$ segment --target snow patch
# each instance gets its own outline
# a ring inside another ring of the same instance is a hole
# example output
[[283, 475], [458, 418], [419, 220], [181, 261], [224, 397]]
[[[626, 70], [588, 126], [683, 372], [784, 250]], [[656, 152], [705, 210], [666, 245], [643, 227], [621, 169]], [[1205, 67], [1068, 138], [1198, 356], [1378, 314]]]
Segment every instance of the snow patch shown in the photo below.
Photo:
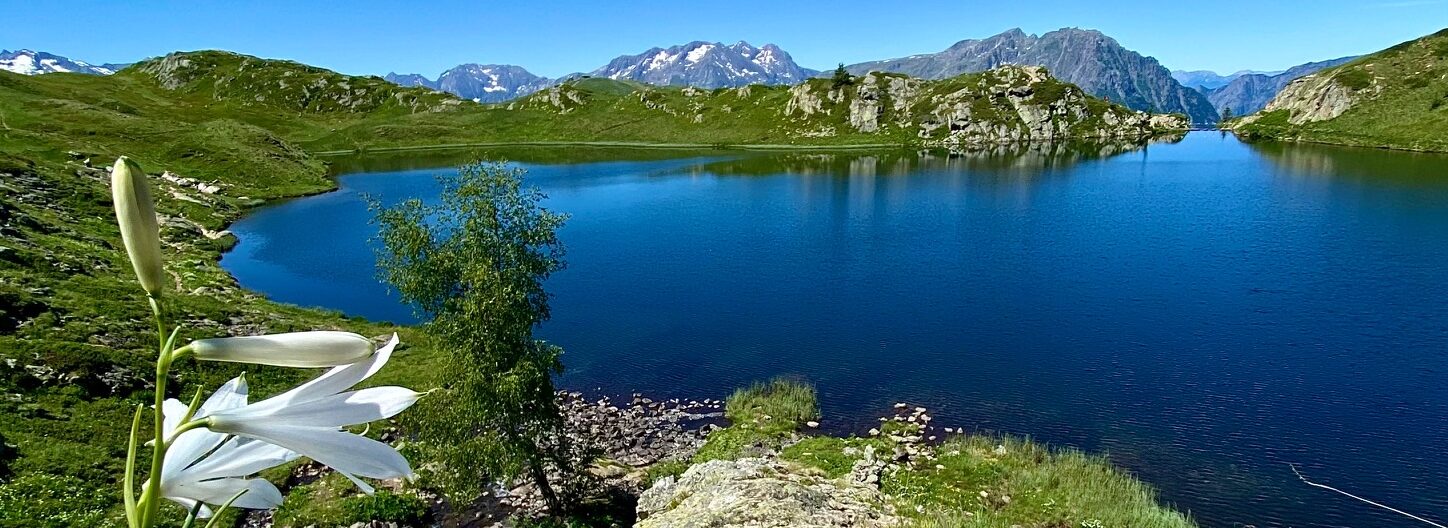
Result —
[[704, 44], [688, 52], [686, 59], [692, 63], [697, 63], [710, 51], [715, 47], [711, 44]]

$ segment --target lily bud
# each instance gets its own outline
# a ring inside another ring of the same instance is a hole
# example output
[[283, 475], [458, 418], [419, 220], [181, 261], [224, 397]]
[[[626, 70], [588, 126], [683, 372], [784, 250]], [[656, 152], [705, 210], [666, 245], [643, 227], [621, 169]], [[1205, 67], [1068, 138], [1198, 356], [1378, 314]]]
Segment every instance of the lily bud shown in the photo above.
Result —
[[160, 245], [158, 224], [153, 201], [144, 172], [138, 164], [123, 155], [116, 162], [111, 172], [113, 200], [123, 242], [140, 283], [150, 297], [159, 298], [165, 281]]
[[186, 347], [197, 359], [211, 361], [238, 362], [290, 367], [324, 367], [351, 364], [374, 355], [375, 348], [370, 340], [358, 334], [338, 331], [310, 331], [258, 336], [220, 338], [196, 340]]

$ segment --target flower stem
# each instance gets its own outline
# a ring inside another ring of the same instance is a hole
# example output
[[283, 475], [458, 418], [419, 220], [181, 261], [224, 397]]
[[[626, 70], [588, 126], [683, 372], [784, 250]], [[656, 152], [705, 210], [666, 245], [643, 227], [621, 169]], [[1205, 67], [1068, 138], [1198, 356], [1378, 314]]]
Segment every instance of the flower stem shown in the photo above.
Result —
[[157, 359], [153, 415], [154, 419], [154, 441], [150, 472], [139, 503], [140, 509], [140, 528], [148, 528], [154, 525], [155, 519], [159, 511], [161, 476], [167, 443], [164, 434], [164, 416], [163, 411], [166, 387], [171, 359], [171, 348], [175, 333], [168, 339], [166, 333], [162, 307], [157, 297], [149, 297], [157, 328], [159, 346]]

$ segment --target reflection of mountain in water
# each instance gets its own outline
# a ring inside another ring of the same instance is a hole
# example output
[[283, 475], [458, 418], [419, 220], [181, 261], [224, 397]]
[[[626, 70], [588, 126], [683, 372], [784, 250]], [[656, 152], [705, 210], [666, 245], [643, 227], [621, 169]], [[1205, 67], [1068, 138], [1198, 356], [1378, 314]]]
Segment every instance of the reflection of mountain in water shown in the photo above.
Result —
[[1429, 187], [1448, 187], [1448, 155], [1312, 144], [1308, 143], [1254, 142], [1247, 145], [1275, 166], [1295, 176], [1308, 177], [1324, 177], [1369, 182], [1388, 182], [1406, 185]]
[[[364, 153], [327, 159], [332, 174], [397, 171], [457, 166], [479, 160], [502, 160], [532, 165], [547, 165], [699, 159], [693, 168], [681, 171], [725, 175], [803, 174], [860, 175], [902, 175], [922, 169], [954, 169], [980, 171], [1027, 172], [1108, 157], [1145, 148], [1146, 142], [1037, 142], [1004, 144], [961, 150], [752, 150], [745, 148], [691, 149], [589, 146], [585, 145], [520, 145]], [[1152, 142], [1178, 142], [1184, 134], [1158, 138]], [[668, 172], [681, 172], [672, 166]]]
[[[879, 151], [785, 152], [753, 155], [741, 158], [701, 163], [698, 171], [721, 175], [764, 175], [784, 173], [803, 175], [866, 176], [902, 176], [924, 171], [937, 172], [975, 172], [1013, 174], [1029, 174], [1052, 168], [1062, 168], [1082, 162], [1096, 160], [1146, 148], [1149, 143], [1139, 142], [1109, 143], [1081, 142], [1057, 142], [1053, 143], [1024, 143], [1004, 144], [968, 150], [901, 150]], [[1164, 142], [1180, 142], [1183, 134], [1157, 140]]]

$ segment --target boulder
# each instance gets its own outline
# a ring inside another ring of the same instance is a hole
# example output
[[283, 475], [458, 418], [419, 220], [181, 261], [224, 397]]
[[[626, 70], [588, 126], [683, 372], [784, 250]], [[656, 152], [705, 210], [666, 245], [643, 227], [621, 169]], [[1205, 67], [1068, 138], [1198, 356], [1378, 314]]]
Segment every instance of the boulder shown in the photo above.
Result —
[[696, 465], [677, 478], [663, 478], [639, 497], [637, 528], [714, 528], [737, 527], [762, 528], [813, 528], [878, 527], [895, 526], [899, 520], [887, 510], [884, 499], [874, 487], [844, 479], [829, 479], [792, 468], [779, 461], [760, 458], [747, 458], [733, 461], [711, 461]]

